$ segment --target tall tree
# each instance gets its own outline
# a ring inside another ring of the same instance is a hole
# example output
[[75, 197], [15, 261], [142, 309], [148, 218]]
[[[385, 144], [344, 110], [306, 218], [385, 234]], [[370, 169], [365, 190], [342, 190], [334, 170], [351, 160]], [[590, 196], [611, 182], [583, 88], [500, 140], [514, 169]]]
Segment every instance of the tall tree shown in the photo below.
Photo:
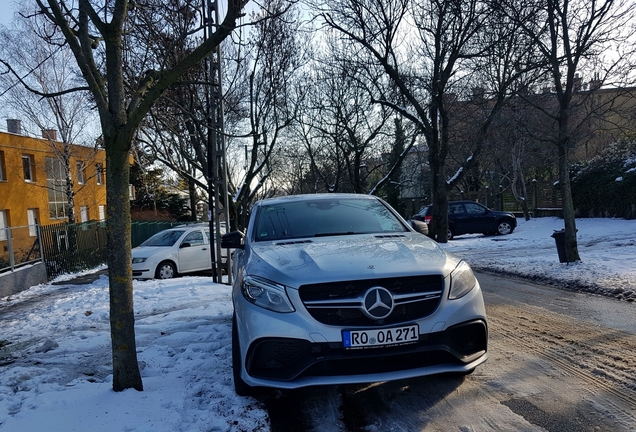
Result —
[[[133, 2], [128, 0], [36, 0], [37, 6], [35, 12], [44, 16], [55, 27], [50, 31], [41, 33], [45, 43], [68, 45], [86, 84], [48, 95], [53, 96], [70, 91], [89, 91], [98, 112], [106, 154], [108, 259], [110, 294], [110, 317], [113, 364], [113, 390], [120, 391], [128, 388], [143, 389], [136, 352], [132, 287], [129, 188], [129, 151], [140, 124], [158, 98], [188, 70], [199, 63], [208, 55], [236, 28], [238, 19], [248, 0], [228, 0], [226, 14], [221, 22], [215, 22], [215, 31], [204, 40], [199, 37], [207, 19], [184, 20], [183, 25], [173, 36], [174, 46], [184, 44], [187, 39], [198, 39], [199, 43], [188, 55], [175, 64], [168, 65], [164, 60], [167, 53], [159, 49], [148, 35], [150, 28], [160, 28], [179, 17], [183, 8], [197, 14], [201, 6], [200, 1], [178, 0], [142, 0]], [[154, 12], [152, 22], [146, 21], [148, 11]]]
[[[474, 0], [447, 1], [439, 0], [340, 0], [321, 3], [321, 15], [327, 25], [341, 34], [343, 39], [351, 43], [351, 51], [356, 57], [351, 59], [360, 69], [369, 71], [369, 87], [389, 81], [400, 97], [391, 99], [389, 92], [378, 92], [375, 100], [414, 122], [426, 139], [431, 176], [433, 203], [433, 216], [430, 234], [440, 242], [447, 242], [448, 191], [456, 185], [469, 169], [475, 166], [493, 120], [500, 111], [528, 56], [528, 48], [521, 39], [515, 39], [515, 23], [494, 12], [489, 2]], [[452, 105], [460, 90], [483, 84], [483, 92], [490, 103], [481, 105], [484, 111], [472, 132], [469, 151], [460, 158], [461, 164], [453, 174], [448, 177], [446, 164], [450, 149], [452, 128], [451, 117]], [[487, 66], [495, 74], [479, 75]], [[379, 65], [383, 75], [378, 75], [374, 65]]]
[[[0, 88], [7, 89], [2, 92], [2, 99], [22, 122], [27, 131], [31, 124], [49, 143], [51, 151], [55, 154], [58, 162], [41, 168], [51, 175], [55, 175], [55, 183], [52, 187], [58, 192], [63, 192], [67, 199], [64, 215], [55, 213], [55, 217], [66, 217], [69, 223], [75, 223], [74, 199], [77, 192], [82, 188], [82, 184], [88, 179], [85, 175], [97, 152], [95, 114], [91, 109], [89, 95], [85, 92], [65, 93], [66, 89], [77, 84], [76, 70], [72, 68], [73, 54], [67, 47], [43, 44], [37, 34], [39, 28], [46, 28], [48, 23], [40, 16], [31, 20], [18, 19], [13, 21], [11, 29], [3, 27], [0, 33], [0, 62], [11, 67], [19, 75], [5, 74], [0, 76]], [[72, 166], [72, 156], [82, 161], [80, 166]], [[54, 97], [42, 98], [42, 95], [57, 93]], [[76, 145], [86, 145], [87, 149], [81, 149]]]
[[[306, 44], [302, 40], [303, 35], [299, 31], [299, 12], [285, 0], [268, 0], [263, 11], [254, 13], [251, 18], [256, 23], [245, 41], [246, 48], [237, 55], [235, 76], [245, 76], [244, 91], [232, 89], [235, 102], [233, 116], [240, 115], [226, 130], [228, 134], [228, 149], [236, 155], [244, 155], [244, 168], [241, 174], [231, 179], [229, 186], [233, 200], [233, 218], [239, 228], [246, 227], [253, 201], [267, 193], [268, 186], [277, 190], [273, 177], [283, 163], [281, 155], [285, 137], [296, 116], [297, 105], [294, 96], [294, 80], [305, 61]], [[270, 14], [276, 18], [265, 19]]]
[[[633, 1], [599, 0], [541, 0], [529, 3], [537, 12], [531, 22], [523, 14], [527, 6], [522, 2], [510, 2], [510, 15], [518, 20], [519, 24], [543, 56], [543, 69], [547, 78], [546, 82], [553, 90], [553, 99], [547, 103], [534, 106], [544, 114], [546, 129], [550, 134], [543, 134], [542, 138], [556, 146], [558, 153], [559, 186], [561, 191], [565, 231], [565, 251], [568, 263], [580, 260], [578, 249], [576, 222], [570, 182], [570, 155], [580, 137], [581, 122], [586, 116], [580, 113], [595, 91], [604, 84], [623, 85], [633, 78], [634, 45], [633, 41], [636, 31], [632, 24], [635, 17], [636, 5]], [[595, 76], [591, 87], [585, 94], [581, 93], [583, 71]]]
[[315, 175], [321, 191], [367, 193], [375, 184], [370, 184], [371, 174], [381, 168], [374, 160], [379, 160], [382, 153], [388, 153], [392, 141], [388, 125], [392, 111], [374, 105], [367, 90], [359, 84], [359, 72], [342, 55], [341, 47], [331, 41], [328, 51], [315, 61], [313, 71], [305, 76], [305, 93], [303, 114], [298, 119], [299, 127], [307, 133], [298, 135], [302, 138], [313, 176]]

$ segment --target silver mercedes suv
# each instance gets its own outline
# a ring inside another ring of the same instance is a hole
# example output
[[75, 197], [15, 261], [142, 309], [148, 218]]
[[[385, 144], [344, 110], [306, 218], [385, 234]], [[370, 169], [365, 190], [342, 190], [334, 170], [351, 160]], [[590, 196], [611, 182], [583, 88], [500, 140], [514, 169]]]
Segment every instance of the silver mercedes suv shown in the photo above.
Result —
[[250, 395], [259, 387], [290, 389], [307, 386], [377, 382], [450, 372], [468, 374], [487, 359], [488, 329], [482, 291], [469, 265], [441, 248], [432, 240], [416, 231], [385, 202], [374, 196], [350, 194], [316, 194], [274, 198], [261, 201], [254, 205], [246, 234], [236, 231], [223, 236], [222, 247], [235, 249], [233, 257], [233, 289], [232, 360], [235, 389], [238, 395]]

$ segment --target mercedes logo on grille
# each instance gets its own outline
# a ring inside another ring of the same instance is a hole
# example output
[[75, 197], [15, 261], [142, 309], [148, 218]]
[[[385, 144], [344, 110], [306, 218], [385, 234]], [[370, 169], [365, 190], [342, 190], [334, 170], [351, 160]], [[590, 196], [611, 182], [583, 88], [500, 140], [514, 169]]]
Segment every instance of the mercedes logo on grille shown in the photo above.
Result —
[[368, 317], [372, 319], [383, 319], [389, 316], [393, 310], [394, 306], [394, 301], [390, 291], [382, 287], [372, 287], [364, 294], [364, 302], [363, 313]]

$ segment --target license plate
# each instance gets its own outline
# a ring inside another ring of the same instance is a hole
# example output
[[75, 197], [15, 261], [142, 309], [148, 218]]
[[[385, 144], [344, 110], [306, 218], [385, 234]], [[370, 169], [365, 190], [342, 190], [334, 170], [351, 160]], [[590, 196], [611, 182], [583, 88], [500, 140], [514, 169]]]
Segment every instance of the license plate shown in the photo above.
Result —
[[419, 339], [419, 326], [415, 324], [397, 327], [378, 329], [356, 330], [347, 330], [343, 331], [343, 344], [345, 348], [370, 348], [391, 346], [417, 342]]

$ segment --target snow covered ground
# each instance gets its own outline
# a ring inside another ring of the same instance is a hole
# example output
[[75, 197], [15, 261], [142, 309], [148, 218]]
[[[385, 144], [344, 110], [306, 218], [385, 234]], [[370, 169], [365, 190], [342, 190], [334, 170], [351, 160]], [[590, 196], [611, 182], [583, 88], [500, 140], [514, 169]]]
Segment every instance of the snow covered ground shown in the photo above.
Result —
[[[205, 277], [186, 277], [165, 281], [134, 281], [134, 295], [138, 354], [145, 391], [128, 390], [120, 393], [112, 392], [111, 362], [108, 311], [108, 279], [102, 275], [91, 284], [79, 285], [64, 282], [78, 275], [68, 275], [51, 284], [40, 285], [0, 301], [0, 431], [56, 432], [87, 431], [95, 432], [254, 431], [269, 431], [267, 413], [256, 399], [237, 397], [233, 390], [230, 359], [231, 300], [229, 286], [213, 284]], [[563, 228], [563, 221], [555, 217], [519, 221], [519, 227], [509, 237], [470, 235], [458, 237], [443, 247], [463, 257], [477, 269], [511, 273], [564, 287], [614, 297], [622, 301], [636, 301], [636, 222], [612, 219], [582, 219], [577, 221], [580, 262], [560, 265], [552, 232]]]
[[577, 237], [580, 262], [560, 264], [553, 232], [564, 228], [563, 219], [553, 218], [539, 218], [528, 221], [518, 219], [519, 226], [511, 235], [486, 237], [479, 235], [461, 236], [445, 245], [446, 249], [455, 253], [468, 261], [475, 270], [484, 270], [521, 276], [534, 281], [572, 290], [594, 293], [629, 301], [636, 301], [636, 221], [613, 219], [577, 219]]

